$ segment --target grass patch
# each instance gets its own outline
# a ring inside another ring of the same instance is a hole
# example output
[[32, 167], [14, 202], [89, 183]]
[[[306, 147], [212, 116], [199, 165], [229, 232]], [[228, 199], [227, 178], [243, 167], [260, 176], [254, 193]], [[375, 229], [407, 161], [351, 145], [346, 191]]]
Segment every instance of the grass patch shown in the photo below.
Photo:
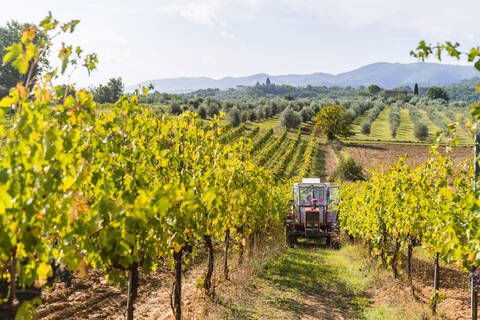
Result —
[[345, 159], [350, 158], [351, 156], [347, 148], [343, 148], [340, 152], [340, 153], [344, 160]]
[[326, 150], [325, 152], [325, 145], [319, 145], [316, 150], [315, 162], [314, 163], [313, 173], [312, 173], [314, 177], [319, 177], [323, 180], [327, 179], [325, 169], [326, 162], [325, 157]]
[[403, 109], [400, 109], [400, 124], [397, 131], [396, 140], [407, 141], [412, 141], [419, 140], [414, 137], [414, 135], [413, 124], [410, 119], [408, 111], [409, 110], [405, 108], [401, 108]]
[[[361, 124], [363, 120], [368, 114], [369, 110], [363, 115], [355, 119], [352, 127], [355, 135], [346, 139], [342, 139], [346, 144], [350, 143], [369, 144], [396, 144], [419, 145], [431, 145], [435, 134], [440, 128], [431, 122], [424, 110], [419, 109], [423, 119], [429, 130], [429, 134], [426, 141], [420, 141], [414, 137], [413, 128], [413, 124], [408, 115], [408, 109], [402, 108], [400, 109], [401, 121], [395, 138], [391, 138], [390, 131], [389, 118], [390, 108], [385, 108], [371, 125], [371, 132], [367, 135], [361, 133]], [[467, 132], [460, 128], [457, 131], [457, 139], [460, 146], [471, 146], [473, 143]], [[453, 121], [447, 121], [448, 124]], [[442, 143], [445, 142], [443, 138]]]
[[264, 132], [272, 128], [273, 130], [274, 128], [274, 132], [276, 131], [275, 128], [279, 126], [279, 119], [277, 115], [276, 117], [274, 117], [265, 121], [257, 122], [254, 123], [254, 125], [259, 127], [261, 132]]
[[[428, 116], [426, 111], [422, 109], [419, 109], [420, 114], [421, 113], [423, 121], [424, 121], [428, 128], [428, 132], [429, 132], [427, 141], [433, 141], [434, 139], [434, 135], [438, 132], [442, 130], [430, 120]], [[443, 138], [442, 141], [443, 143]]]
[[[376, 120], [372, 123], [371, 128], [370, 134], [366, 135], [360, 132], [361, 126], [361, 122], [354, 126], [354, 132], [356, 135], [346, 140], [375, 140], [380, 139], [384, 141], [387, 140], [392, 140], [390, 135], [389, 118], [390, 108], [385, 108], [378, 116]], [[362, 115], [358, 120], [360, 122], [363, 116]]]
[[355, 247], [348, 246], [338, 251], [322, 248], [313, 248], [300, 244], [298, 248], [288, 249], [278, 256], [267, 259], [257, 267], [256, 277], [249, 282], [242, 294], [242, 298], [229, 300], [231, 304], [226, 310], [225, 319], [300, 319], [304, 318], [321, 319], [327, 319], [334, 315], [350, 319], [362, 318], [362, 314], [372, 303], [367, 292], [374, 279], [374, 273], [370, 273], [357, 261], [352, 261], [351, 256], [357, 254]]
[[375, 302], [374, 289], [383, 290], [392, 288], [391, 277], [388, 271], [378, 268], [377, 264], [368, 256], [363, 247], [356, 245], [347, 245], [339, 250], [335, 250], [314, 246], [310, 243], [301, 240], [295, 248], [286, 248], [280, 253], [255, 262], [254, 270], [252, 275], [239, 290], [242, 293], [222, 300], [222, 312], [221, 319], [363, 319], [367, 320], [386, 319], [419, 319], [425, 314], [415, 307], [411, 307], [403, 301], [387, 300], [381, 303]]
[[390, 305], [383, 305], [375, 308], [366, 309], [363, 315], [364, 318], [370, 320], [394, 320], [417, 319], [422, 319], [413, 312], [410, 312], [403, 310], [399, 307]]

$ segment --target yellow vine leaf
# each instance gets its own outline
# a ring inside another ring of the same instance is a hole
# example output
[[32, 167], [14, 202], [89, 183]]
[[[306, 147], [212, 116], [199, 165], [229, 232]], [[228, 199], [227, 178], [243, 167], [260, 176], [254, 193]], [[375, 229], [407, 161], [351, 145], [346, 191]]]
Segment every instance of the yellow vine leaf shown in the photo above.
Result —
[[21, 98], [25, 97], [27, 95], [27, 91], [25, 87], [24, 87], [22, 82], [18, 82], [16, 86], [16, 88], [20, 97]]
[[182, 249], [183, 245], [181, 245], [175, 242], [173, 245], [173, 247], [174, 251], [178, 253]]
[[25, 43], [29, 41], [33, 41], [34, 37], [35, 39], [36, 29], [32, 26], [30, 26], [23, 32], [21, 40], [22, 43]]

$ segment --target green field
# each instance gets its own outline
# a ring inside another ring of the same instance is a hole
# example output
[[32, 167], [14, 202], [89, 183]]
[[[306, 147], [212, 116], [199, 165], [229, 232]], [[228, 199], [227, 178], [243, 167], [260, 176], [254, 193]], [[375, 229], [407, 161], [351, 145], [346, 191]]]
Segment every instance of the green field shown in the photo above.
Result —
[[[402, 140], [398, 134], [396, 138], [392, 138], [390, 134], [390, 129], [389, 118], [390, 108], [385, 108], [379, 115], [377, 119], [373, 122], [371, 126], [371, 130], [370, 134], [366, 135], [361, 133], [361, 125], [363, 121], [368, 113], [368, 111], [363, 115], [354, 120], [353, 133], [354, 131], [355, 135], [345, 140], [348, 142], [370, 142], [368, 141], [377, 142], [414, 142], [413, 139], [409, 140]], [[400, 127], [401, 127], [404, 121], [403, 117]], [[400, 135], [400, 128], [398, 132]], [[407, 115], [408, 118], [408, 112]]]
[[[375, 143], [398, 144], [408, 144], [429, 145], [433, 142], [435, 133], [439, 132], [440, 128], [429, 120], [426, 111], [419, 109], [423, 119], [429, 130], [428, 138], [424, 141], [415, 138], [413, 132], [413, 124], [409, 116], [408, 109], [404, 108], [400, 109], [401, 121], [395, 138], [391, 137], [389, 120], [390, 108], [385, 108], [379, 115], [377, 119], [371, 124], [371, 132], [367, 135], [361, 133], [361, 125], [367, 116], [368, 115], [368, 111], [363, 115], [356, 118], [353, 123], [353, 131], [355, 135], [344, 140], [344, 142], [351, 143]], [[465, 146], [473, 143], [467, 132], [460, 127], [457, 131], [457, 138], [459, 145]], [[445, 117], [445, 121], [447, 124], [452, 122]], [[445, 143], [445, 138], [441, 140]], [[462, 115], [458, 112], [458, 116]]]

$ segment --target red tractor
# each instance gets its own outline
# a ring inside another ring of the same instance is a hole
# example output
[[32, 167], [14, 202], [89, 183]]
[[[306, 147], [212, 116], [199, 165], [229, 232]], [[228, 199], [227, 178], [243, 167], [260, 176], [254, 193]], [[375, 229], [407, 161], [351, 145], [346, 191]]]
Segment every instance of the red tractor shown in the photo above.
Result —
[[338, 236], [339, 232], [338, 217], [338, 213], [335, 208], [340, 199], [339, 195], [340, 187], [327, 184], [328, 183], [321, 183], [319, 178], [304, 178], [301, 183], [294, 183], [292, 191], [292, 207], [287, 219], [286, 226], [286, 237], [287, 243], [291, 248], [296, 244], [298, 238], [313, 239], [325, 239], [326, 244], [337, 248], [339, 247]]

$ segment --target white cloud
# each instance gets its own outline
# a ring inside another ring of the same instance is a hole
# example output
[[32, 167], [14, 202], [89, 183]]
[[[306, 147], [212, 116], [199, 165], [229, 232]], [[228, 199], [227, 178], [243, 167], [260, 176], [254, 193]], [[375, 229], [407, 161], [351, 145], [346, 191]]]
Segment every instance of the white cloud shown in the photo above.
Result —
[[172, 12], [176, 13], [185, 19], [194, 22], [211, 26], [214, 26], [218, 24], [222, 24], [222, 22], [218, 15], [218, 11], [222, 4], [222, 0], [189, 0], [181, 2], [160, 7], [159, 10], [166, 12]]
[[220, 4], [219, 0], [197, 0], [186, 3], [183, 7], [181, 7], [179, 12], [181, 16], [189, 20], [214, 26], [218, 21], [217, 10]]
[[222, 37], [225, 38], [230, 39], [234, 38], [234, 34], [224, 31], [222, 31], [221, 34]]

